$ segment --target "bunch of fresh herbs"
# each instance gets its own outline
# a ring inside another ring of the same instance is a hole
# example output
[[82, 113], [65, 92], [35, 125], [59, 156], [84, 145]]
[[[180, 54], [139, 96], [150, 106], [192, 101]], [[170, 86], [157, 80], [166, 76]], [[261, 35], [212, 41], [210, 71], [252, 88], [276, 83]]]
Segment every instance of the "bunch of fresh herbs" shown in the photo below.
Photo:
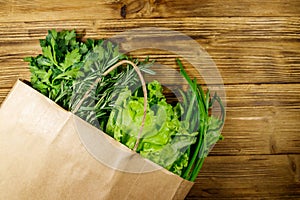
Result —
[[[146, 73], [155, 74], [149, 68], [153, 63], [147, 59], [142, 62], [130, 58], [120, 52], [118, 46], [109, 41], [88, 39], [84, 41], [73, 31], [62, 31], [50, 30], [45, 39], [39, 40], [43, 53], [35, 57], [24, 58], [30, 65], [32, 87], [36, 89], [66, 109], [72, 111], [86, 121], [96, 126], [133, 150], [137, 143], [136, 151], [142, 156], [162, 166], [172, 172], [190, 181], [195, 180], [209, 151], [216, 142], [222, 138], [220, 131], [224, 122], [224, 108], [220, 98], [215, 94], [211, 96], [209, 90], [205, 93], [197, 81], [190, 78], [184, 69], [181, 62], [177, 60], [182, 75], [187, 81], [190, 87], [187, 91], [180, 90], [184, 101], [178, 102], [175, 106], [168, 103], [160, 83], [156, 81], [151, 82], [147, 84], [148, 102], [146, 110], [146, 118], [143, 118], [144, 112], [144, 100], [140, 89], [132, 89], [139, 81], [135, 71], [128, 65], [117, 69], [104, 76], [103, 75], [110, 67], [123, 60], [129, 60], [138, 66], [140, 70]], [[221, 117], [217, 118], [209, 114], [210, 110], [215, 102], [219, 103], [222, 113]], [[141, 137], [136, 136], [144, 119], [144, 124]], [[88, 91], [89, 97], [85, 97]]]
[[137, 60], [133, 60], [120, 52], [118, 46], [109, 41], [87, 39], [84, 43], [74, 30], [70, 31], [66, 30], [58, 32], [55, 30], [49, 30], [46, 38], [39, 41], [42, 48], [42, 54], [35, 57], [28, 57], [23, 60], [29, 62], [31, 77], [31, 86], [48, 97], [67, 110], [73, 111], [85, 93], [96, 79], [101, 77], [101, 81], [89, 96], [75, 113], [77, 115], [88, 122], [103, 129], [108, 119], [111, 108], [116, 95], [120, 89], [134, 85], [139, 81], [134, 70], [127, 66], [121, 69], [114, 71], [106, 76], [102, 76], [102, 73], [121, 60], [130, 60], [139, 66], [140, 70], [146, 73], [154, 73], [148, 69], [152, 64], [148, 59], [142, 62]]

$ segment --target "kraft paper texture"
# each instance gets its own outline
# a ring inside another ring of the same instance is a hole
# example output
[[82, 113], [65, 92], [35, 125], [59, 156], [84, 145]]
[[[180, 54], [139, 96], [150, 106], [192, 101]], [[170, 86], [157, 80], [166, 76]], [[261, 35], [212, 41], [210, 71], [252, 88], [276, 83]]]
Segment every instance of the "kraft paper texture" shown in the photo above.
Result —
[[140, 156], [104, 133], [71, 113], [64, 110], [52, 101], [21, 81], [17, 81], [11, 92], [1, 106], [0, 111], [0, 199], [14, 200], [31, 199], [45, 200], [73, 199], [77, 200], [84, 199], [114, 200], [125, 199], [160, 199], [164, 200], [171, 199], [184, 199], [194, 184], [175, 175]]

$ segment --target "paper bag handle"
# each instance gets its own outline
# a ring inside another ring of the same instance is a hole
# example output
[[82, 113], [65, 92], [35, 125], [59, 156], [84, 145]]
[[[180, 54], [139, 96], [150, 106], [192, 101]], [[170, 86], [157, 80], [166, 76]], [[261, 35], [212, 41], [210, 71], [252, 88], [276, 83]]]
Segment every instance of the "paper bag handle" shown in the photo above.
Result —
[[[123, 61], [120, 61], [111, 67], [101, 75], [105, 76], [109, 74], [109, 73], [118, 67], [124, 64], [128, 64], [132, 66], [138, 75], [142, 85], [142, 87], [144, 98], [144, 111], [141, 125], [134, 148], [132, 149], [135, 151], [137, 150], [139, 143], [142, 131], [143, 130], [146, 117], [147, 107], [147, 93], [146, 84], [142, 74], [140, 70], [136, 64], [130, 61], [126, 60], [121, 60]], [[83, 97], [79, 102], [73, 111], [75, 113], [78, 111], [81, 105], [86, 98], [88, 98], [88, 96], [91, 91], [94, 87], [96, 85], [101, 81], [101, 77], [100, 77], [96, 79], [96, 80], [91, 86], [88, 91], [87, 91]]]

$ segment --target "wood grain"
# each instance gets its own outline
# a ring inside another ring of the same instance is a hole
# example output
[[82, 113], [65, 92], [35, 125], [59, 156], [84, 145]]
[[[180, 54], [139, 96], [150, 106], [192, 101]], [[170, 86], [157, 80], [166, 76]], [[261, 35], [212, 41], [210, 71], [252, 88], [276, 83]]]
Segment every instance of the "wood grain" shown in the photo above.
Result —
[[[228, 107], [226, 122], [222, 133], [226, 139], [216, 144], [210, 155], [241, 155], [264, 154], [300, 153], [299, 125], [300, 113], [298, 108], [275, 107], [271, 106], [267, 108], [263, 107], [233, 108]], [[255, 109], [255, 111], [251, 111], [251, 109]]]
[[140, 0], [136, 1], [132, 0], [123, 0], [84, 1], [78, 0], [68, 1], [52, 0], [51, 2], [44, 0], [9, 0], [0, 2], [1, 9], [0, 14], [0, 22], [24, 21], [25, 18], [28, 21], [36, 21], [37, 19], [41, 21], [79, 19], [122, 19], [121, 12], [121, 8], [125, 5], [127, 6], [126, 17], [131, 19], [144, 18], [166, 18], [189, 17], [210, 17], [214, 16], [219, 17], [248, 16], [300, 16], [300, 3], [296, 0], [285, 1], [281, 0], [264, 1], [264, 3], [258, 0], [246, 1], [248, 0], [234, 0], [223, 2], [217, 0], [207, 1], [181, 0], [168, 1], [166, 0]]
[[[242, 18], [191, 18], [173, 19], [174, 22], [180, 22], [180, 27], [175, 24], [171, 25], [167, 19], [150, 19], [129, 21], [107, 20], [109, 21], [98, 20], [62, 21], [42, 22], [0, 23], [0, 63], [5, 62], [2, 66], [2, 71], [0, 75], [0, 85], [3, 87], [10, 87], [13, 83], [6, 75], [14, 76], [21, 75], [17, 72], [25, 72], [27, 65], [22, 60], [23, 57], [37, 55], [40, 51], [38, 40], [45, 37], [48, 29], [56, 28], [60, 30], [63, 29], [75, 29], [81, 32], [86, 32], [86, 38], [109, 38], [122, 31], [133, 28], [142, 27], [151, 27], [160, 26], [183, 32], [197, 41], [211, 56], [217, 65], [222, 76], [225, 84], [250, 83], [296, 83], [300, 78], [300, 36], [298, 28], [300, 24], [299, 18], [253, 18], [244, 17]], [[174, 61], [177, 56], [161, 50], [147, 51], [135, 52], [134, 56], [140, 58], [144, 57], [147, 55], [161, 63], [170, 66], [175, 65]]]
[[[300, 140], [299, 136], [300, 124], [300, 110], [299, 106], [300, 102], [300, 87], [296, 84], [282, 84], [284, 85], [272, 84], [250, 85], [226, 85], [225, 87], [227, 98], [227, 106], [226, 121], [222, 133], [225, 137], [225, 141], [220, 141], [213, 149], [210, 156], [233, 155], [276, 154], [291, 153], [300, 152]], [[0, 104], [9, 90], [10, 89], [0, 89]]]
[[250, 156], [230, 156], [216, 157], [212, 156], [207, 158], [203, 166], [201, 173], [196, 182], [187, 199], [273, 199], [298, 199], [300, 194], [300, 155], [274, 155], [270, 156], [260, 155], [252, 155]]
[[[22, 59], [27, 56], [35, 56], [41, 52], [38, 39], [44, 38], [48, 29], [75, 29], [87, 38], [110, 38], [116, 34], [135, 28], [144, 27], [162, 27], [181, 32], [189, 36], [200, 44], [210, 55], [218, 67], [224, 81], [227, 101], [227, 115], [223, 133], [225, 140], [218, 143], [214, 148], [205, 162], [202, 170], [196, 182], [187, 199], [300, 199], [300, 141], [299, 137], [300, 123], [300, 0], [274, 0], [260, 1], [232, 0], [228, 1], [212, 0], [207, 1], [181, 0], [113, 0], [91, 1], [68, 0], [62, 1], [30, 0], [0, 0], [0, 105], [17, 79], [29, 79], [30, 75], [27, 64]], [[174, 59], [178, 56], [160, 49], [144, 49], [140, 51], [130, 52], [133, 56], [142, 59], [148, 54], [160, 64], [177, 68]], [[204, 82], [190, 64], [184, 61], [190, 75], [195, 75], [200, 83]], [[167, 84], [171, 83], [174, 77], [171, 75], [162, 77]], [[120, 9], [126, 5], [122, 17]], [[185, 40], [176, 44], [185, 44]]]

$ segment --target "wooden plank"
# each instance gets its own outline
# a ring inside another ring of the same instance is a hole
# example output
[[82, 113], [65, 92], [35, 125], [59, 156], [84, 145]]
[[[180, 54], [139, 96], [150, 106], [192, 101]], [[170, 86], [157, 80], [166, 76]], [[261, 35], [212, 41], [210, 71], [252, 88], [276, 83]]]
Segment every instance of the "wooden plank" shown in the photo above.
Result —
[[187, 199], [270, 199], [299, 199], [300, 195], [300, 155], [267, 155], [253, 155], [251, 156], [211, 156], [207, 158], [205, 162], [198, 178]]
[[[227, 113], [225, 125], [222, 133], [225, 137], [225, 141], [220, 141], [213, 149], [210, 155], [241, 155], [264, 154], [300, 153], [300, 140], [299, 136], [300, 124], [300, 84], [262, 84], [260, 85], [226, 85], [225, 89], [227, 93]], [[9, 89], [0, 89], [0, 105]]]
[[300, 124], [300, 84], [244, 84], [240, 85], [225, 85], [227, 100], [227, 109], [225, 126], [222, 133], [225, 137], [225, 141], [220, 141], [212, 150], [211, 155], [241, 155], [266, 154], [300, 153], [300, 140], [299, 136]]
[[[218, 67], [226, 84], [249, 83], [296, 83], [300, 78], [300, 48], [298, 28], [300, 24], [299, 18], [262, 18], [258, 19], [254, 18], [184, 18], [175, 22], [181, 22], [181, 26], [174, 25], [170, 25], [169, 21], [164, 19], [139, 20], [122, 22], [116, 20], [102, 21], [104, 20], [58, 21], [14, 23], [0, 23], [0, 61], [2, 69], [0, 73], [0, 86], [5, 87], [11, 87], [13, 81], [6, 76], [21, 76], [21, 71], [28, 78], [28, 73], [26, 72], [27, 64], [22, 61], [23, 57], [36, 55], [41, 52], [37, 39], [44, 38], [47, 33], [47, 29], [56, 28], [60, 30], [64, 28], [69, 29], [77, 28], [79, 32], [86, 32], [86, 37], [97, 38], [108, 38], [122, 31], [141, 26], [154, 26], [169, 27], [175, 30], [180, 31], [192, 37], [208, 51]], [[150, 55], [154, 59], [161, 64], [175, 67], [174, 59], [178, 56], [162, 50], [143, 50], [140, 52], [132, 52], [133, 56], [140, 58]], [[184, 45], [184, 40], [182, 43], [177, 45]], [[196, 78], [200, 79], [199, 74]]]
[[244, 109], [253, 108], [254, 110], [260, 107], [268, 109], [272, 112], [275, 112], [271, 109], [282, 108], [292, 109], [295, 108], [300, 107], [300, 83], [296, 84], [252, 84], [230, 85], [225, 85], [226, 94], [227, 98], [227, 106], [233, 109], [243, 108]]
[[227, 118], [223, 133], [227, 139], [214, 147], [212, 154], [263, 154], [300, 153], [300, 140], [299, 136], [300, 124], [300, 84], [260, 84], [258, 85], [228, 85], [225, 87], [227, 94]]
[[294, 1], [270, 0], [264, 1], [263, 5], [260, 1], [233, 0], [224, 2], [218, 0], [204, 1], [199, 1], [197, 2], [192, 0], [182, 1], [178, 0], [174, 1], [169, 1], [166, 0], [158, 2], [158, 10], [160, 14], [159, 16], [167, 17], [188, 16], [194, 16], [192, 17], [202, 16], [240, 16], [299, 16], [299, 1]]
[[[122, 1], [118, 0], [90, 1], [89, 2], [77, 0], [69, 1], [52, 0], [50, 4], [47, 0], [35, 0], [31, 1], [25, 0], [9, 0], [0, 2], [1, 9], [0, 14], [0, 22], [15, 21], [22, 21], [26, 18], [26, 21], [34, 21], [38, 19], [42, 21], [49, 20], [87, 19], [121, 19], [126, 16], [126, 17], [131, 19], [142, 18], [157, 18], [161, 17], [166, 18], [187, 17], [205, 17], [220, 16], [224, 17], [243, 16], [300, 16], [300, 3], [296, 0], [285, 1], [281, 0], [269, 0], [262, 3], [258, 0], [249, 1], [243, 0], [238, 0], [226, 1], [226, 3], [217, 0], [205, 1], [199, 1], [187, 0], [183, 1], [177, 0], [172, 1], [162, 0], [126, 0]], [[121, 16], [121, 8], [126, 5], [126, 9], [123, 9], [123, 13]]]
[[[109, 38], [116, 34], [129, 29], [143, 27], [163, 27], [182, 32], [196, 39], [201, 39], [208, 42], [204, 43], [205, 44], [211, 43], [216, 44], [224, 38], [231, 39], [241, 39], [240, 42], [247, 42], [251, 41], [255, 38], [260, 39], [268, 39], [272, 38], [281, 39], [292, 39], [296, 42], [299, 37], [299, 32], [298, 28], [300, 23], [299, 17], [261, 17], [257, 18], [253, 17], [236, 17], [232, 18], [220, 17], [183, 17], [181, 18], [167, 19], [163, 18], [147, 19], [121, 20], [108, 19], [110, 20], [92, 19], [51, 20], [39, 21], [41, 20], [30, 21], [24, 20], [21, 22], [1, 22], [0, 27], [0, 38], [9, 41], [14, 41], [20, 39], [24, 40], [33, 39], [39, 39], [45, 37], [48, 29], [54, 28], [59, 30], [64, 29], [75, 29], [85, 33], [87, 37]], [[209, 42], [207, 39], [215, 39]]]
[[294, 153], [300, 153], [300, 140], [299, 136], [300, 124], [300, 84], [268, 84], [250, 85], [228, 85], [225, 87], [227, 94], [227, 118], [223, 132], [226, 140], [216, 145], [212, 152], [213, 155], [244, 154], [271, 154]]
[[258, 107], [238, 108], [227, 108], [227, 115], [225, 125], [222, 132], [225, 138], [224, 140], [217, 143], [210, 154], [211, 155], [241, 155], [264, 154], [300, 153], [300, 141], [299, 134], [300, 126], [299, 122], [300, 118], [299, 106], [295, 108], [283, 107], [277, 107], [269, 106], [271, 107], [257, 106]]
[[120, 5], [119, 3], [114, 3], [114, 1], [106, 0], [108, 1], [89, 1], [89, 2], [77, 0], [71, 1], [64, 1], [54, 0], [49, 3], [49, 1], [41, 0], [35, 0], [31, 1], [25, 0], [18, 1], [14, 0], [10, 0], [6, 1], [2, 1], [0, 5], [1, 5], [0, 20], [1, 22], [10, 21], [22, 21], [25, 19], [29, 21], [41, 20], [70, 19], [85, 19], [100, 18], [104, 19], [115, 18], [121, 18], [119, 11]]
[[[268, 110], [273, 113], [275, 113], [274, 109], [279, 109], [283, 108], [290, 109], [297, 109], [300, 105], [300, 84], [238, 84], [236, 85], [225, 85], [226, 96], [228, 111], [234, 111], [234, 109], [245, 109], [254, 108], [254, 112], [256, 108], [263, 108]], [[7, 75], [8, 78], [15, 81], [16, 78], [30, 80], [30, 73], [26, 68], [25, 73], [19, 70], [20, 74], [19, 76]], [[11, 88], [12, 86], [1, 85], [0, 89]], [[18, 70], [13, 71], [15, 68], [10, 68], [6, 72], [12, 71], [17, 73]], [[2, 73], [2, 69], [0, 72]]]

